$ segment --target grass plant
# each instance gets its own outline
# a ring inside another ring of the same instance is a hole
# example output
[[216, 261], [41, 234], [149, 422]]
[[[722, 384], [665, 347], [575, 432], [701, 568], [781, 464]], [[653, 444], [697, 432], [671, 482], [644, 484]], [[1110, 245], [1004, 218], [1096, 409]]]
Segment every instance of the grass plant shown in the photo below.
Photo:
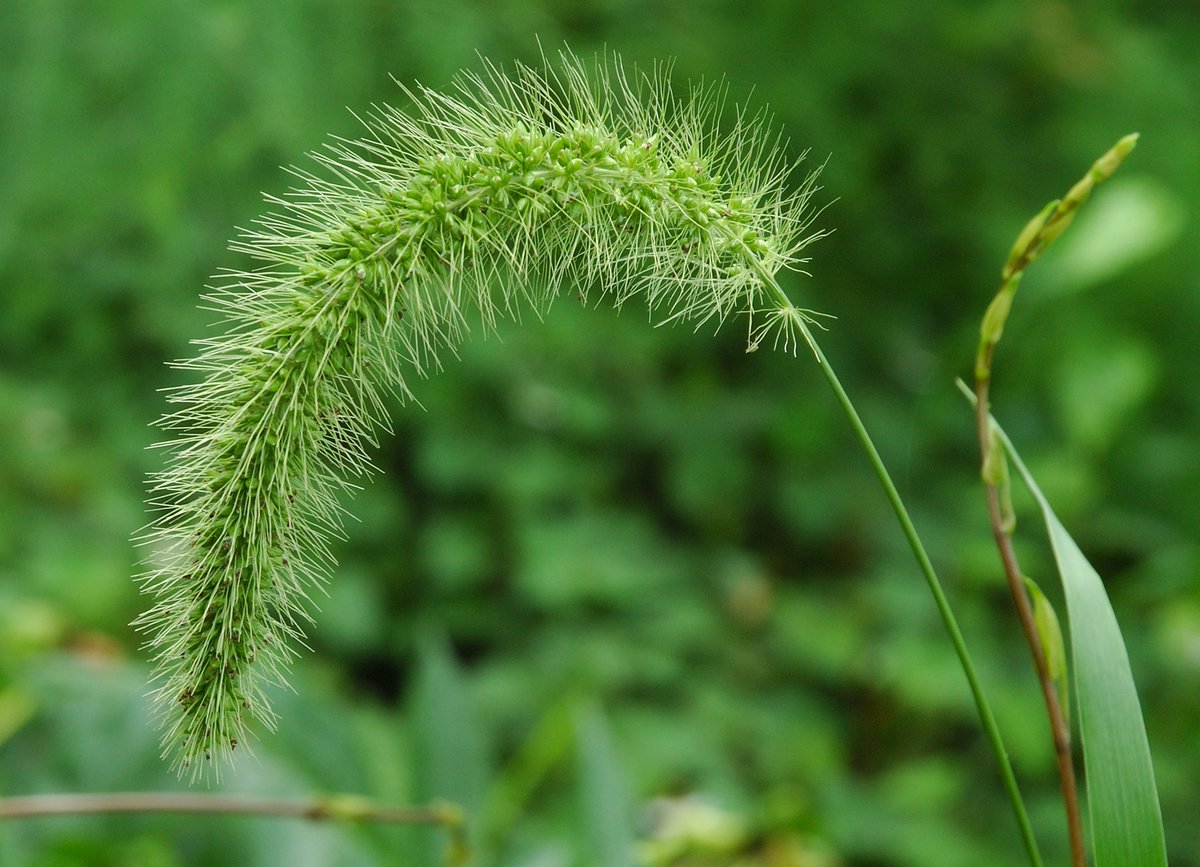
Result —
[[[147, 568], [139, 580], [154, 602], [137, 623], [157, 664], [153, 699], [162, 722], [164, 756], [194, 779], [219, 771], [258, 724], [270, 730], [277, 722], [265, 685], [282, 683], [333, 566], [329, 540], [342, 532], [344, 496], [372, 471], [371, 448], [387, 425], [386, 398], [411, 399], [410, 379], [432, 373], [473, 331], [488, 332], [503, 318], [543, 317], [559, 296], [644, 304], [654, 322], [717, 327], [735, 318], [746, 332], [747, 350], [811, 351], [881, 483], [921, 569], [965, 675], [1031, 865], [1042, 859], [993, 713], [937, 574], [870, 435], [814, 335], [815, 314], [794, 304], [778, 282], [781, 272], [803, 270], [809, 245], [825, 233], [814, 226], [817, 173], [789, 158], [766, 113], [737, 110], [733, 128], [721, 131], [727, 89], [702, 85], [678, 96], [665, 67], [628, 73], [615, 56], [585, 62], [566, 51], [542, 66], [464, 74], [447, 91], [405, 87], [408, 108], [374, 107], [357, 138], [334, 140], [316, 156], [315, 171], [293, 170], [298, 186], [271, 201], [276, 209], [233, 243], [256, 266], [223, 274], [206, 297], [225, 328], [177, 366], [197, 377], [168, 394], [174, 409], [159, 422], [169, 434], [167, 464], [150, 482], [156, 518], [144, 532]], [[976, 374], [981, 447], [993, 526], [1051, 715], [1075, 864], [1086, 863], [1065, 706], [1065, 655], [1052, 608], [1036, 591], [1037, 617], [1008, 542], [1013, 526], [1002, 448], [987, 411], [991, 359], [1021, 274], [1067, 227], [1092, 188], [1115, 170], [1134, 142], [1125, 138], [1060, 202], [1052, 202], [1022, 232], [1004, 269], [1002, 288], [985, 317]], [[1075, 643], [1075, 671], [1086, 670], [1098, 647]], [[1087, 684], [1081, 714], [1088, 733], [1097, 686]], [[1100, 741], [1107, 752], [1130, 742], [1129, 728]], [[1153, 797], [1153, 776], [1132, 810]], [[1097, 848], [1100, 854], [1120, 850], [1120, 841]], [[1111, 813], [1094, 813], [1097, 822], [1115, 823]]]

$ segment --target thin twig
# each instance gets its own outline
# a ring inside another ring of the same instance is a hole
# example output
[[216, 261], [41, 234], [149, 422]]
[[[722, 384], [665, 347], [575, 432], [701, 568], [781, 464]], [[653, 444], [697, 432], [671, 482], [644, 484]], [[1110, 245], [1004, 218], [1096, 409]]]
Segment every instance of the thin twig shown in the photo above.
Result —
[[429, 806], [400, 807], [378, 804], [356, 795], [339, 794], [296, 800], [167, 792], [131, 792], [86, 794], [66, 793], [0, 798], [0, 820], [94, 814], [216, 814], [257, 817], [289, 818], [313, 821], [444, 826], [450, 838], [443, 862], [450, 867], [466, 864], [470, 859], [465, 818], [461, 808], [451, 803], [435, 803]]
[[149, 813], [221, 814], [364, 823], [430, 825], [443, 825], [452, 830], [463, 823], [461, 811], [453, 805], [437, 804], [425, 807], [396, 807], [376, 804], [353, 795], [336, 795], [303, 800], [260, 798], [241, 796], [151, 792], [85, 794], [65, 793], [0, 798], [0, 819], [12, 819], [86, 814]]

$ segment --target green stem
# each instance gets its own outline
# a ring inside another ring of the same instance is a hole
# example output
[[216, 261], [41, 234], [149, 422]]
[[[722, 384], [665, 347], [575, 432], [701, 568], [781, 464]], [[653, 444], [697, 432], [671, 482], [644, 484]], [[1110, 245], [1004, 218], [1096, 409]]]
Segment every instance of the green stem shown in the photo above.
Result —
[[832, 367], [804, 322], [800, 321], [799, 326], [836, 396], [886, 493], [907, 540], [925, 577], [946, 631], [954, 647], [967, 680], [982, 724], [991, 746], [1031, 864], [1035, 867], [1042, 867], [1040, 852], [1005, 748], [995, 718], [985, 695], [956, 619], [929, 557], [882, 459], [853, 404]]

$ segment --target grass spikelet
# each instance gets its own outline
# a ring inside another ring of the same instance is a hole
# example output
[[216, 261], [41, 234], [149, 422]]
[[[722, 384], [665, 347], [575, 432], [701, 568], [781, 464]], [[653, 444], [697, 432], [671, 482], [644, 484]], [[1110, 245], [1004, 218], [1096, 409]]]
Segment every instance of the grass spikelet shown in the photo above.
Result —
[[815, 172], [797, 180], [765, 116], [741, 112], [731, 130], [716, 128], [726, 90], [710, 85], [676, 97], [665, 69], [627, 74], [616, 58], [585, 62], [566, 52], [540, 69], [519, 66], [510, 74], [486, 63], [481, 74], [463, 74], [448, 91], [405, 87], [409, 108], [374, 107], [357, 140], [334, 140], [317, 154], [315, 171], [292, 170], [299, 183], [232, 246], [257, 262], [251, 270], [222, 273], [206, 298], [224, 319], [224, 333], [197, 342], [199, 355], [177, 363], [197, 379], [168, 393], [174, 409], [159, 421], [170, 436], [167, 466], [152, 478], [150, 501], [158, 513], [143, 539], [150, 546], [149, 567], [140, 579], [154, 606], [136, 621], [157, 664], [153, 696], [162, 720], [164, 755], [195, 779], [229, 758], [253, 720], [269, 729], [276, 723], [263, 685], [283, 682], [312, 609], [309, 596], [324, 583], [333, 563], [327, 541], [341, 529], [340, 495], [371, 470], [370, 450], [385, 421], [383, 393], [408, 394], [407, 376], [427, 374], [475, 328], [490, 329], [499, 318], [545, 312], [560, 289], [606, 295], [617, 305], [639, 296], [659, 322], [688, 320], [698, 327], [746, 314], [752, 347], [771, 334], [794, 351], [806, 315], [791, 306], [774, 281], [778, 270], [801, 267], [803, 247], [822, 233], [810, 229]]

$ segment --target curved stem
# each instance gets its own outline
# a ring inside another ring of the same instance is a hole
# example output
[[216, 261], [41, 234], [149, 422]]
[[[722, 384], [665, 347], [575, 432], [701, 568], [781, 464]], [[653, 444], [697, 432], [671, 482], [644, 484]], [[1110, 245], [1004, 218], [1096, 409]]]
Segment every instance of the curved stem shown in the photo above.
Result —
[[945, 629], [954, 648], [967, 681], [982, 725], [991, 747], [1031, 865], [1041, 867], [1042, 861], [1036, 840], [996, 721], [980, 682], [959, 626], [929, 557], [881, 457], [854, 406], [832, 367], [805, 324], [801, 322], [800, 327], [867, 457], [886, 494], [929, 587]]
[[980, 682], [959, 626], [930, 559], [884, 462], [851, 400], [821, 348], [812, 335], [803, 313], [796, 308], [771, 274], [760, 268], [758, 272], [768, 293], [781, 309], [790, 313], [794, 324], [808, 345], [835, 395], [884, 490], [927, 583], [948, 636], [954, 648], [967, 681], [982, 725], [992, 750], [1031, 865], [1039, 867], [1043, 864], [1035, 837], [996, 721]]

